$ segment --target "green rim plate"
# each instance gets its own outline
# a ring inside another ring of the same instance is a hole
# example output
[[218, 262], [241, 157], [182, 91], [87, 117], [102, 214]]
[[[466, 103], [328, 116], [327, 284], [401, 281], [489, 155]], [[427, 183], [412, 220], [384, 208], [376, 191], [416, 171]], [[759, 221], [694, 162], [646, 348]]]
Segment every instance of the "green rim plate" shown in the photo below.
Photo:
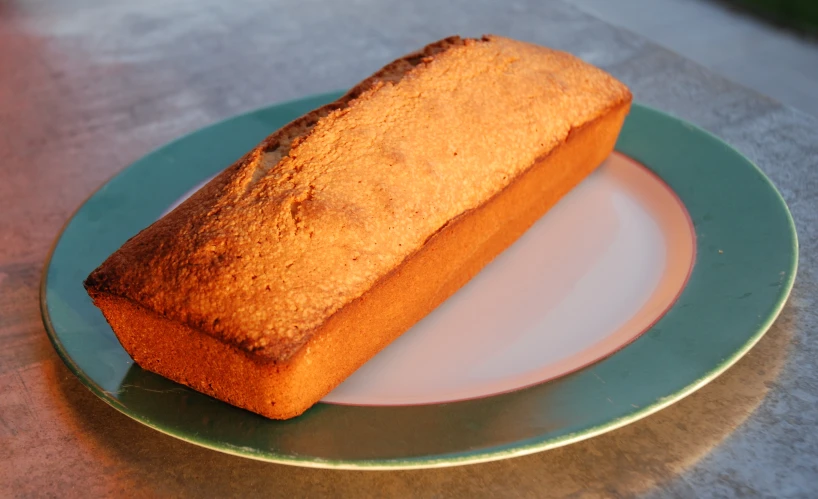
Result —
[[579, 372], [511, 393], [453, 403], [394, 407], [319, 404], [292, 421], [272, 421], [208, 397], [135, 366], [81, 286], [84, 277], [131, 236], [154, 221], [169, 205], [196, 184], [226, 167], [275, 129], [340, 95], [332, 93], [276, 105], [235, 117], [189, 134], [145, 156], [106, 183], [79, 208], [60, 234], [46, 265], [41, 288], [41, 309], [48, 336], [67, 365], [92, 392], [119, 411], [159, 431], [201, 446], [251, 458], [310, 467], [385, 469], [447, 466], [508, 458], [569, 444], [622, 426], [649, 415], [695, 391], [731, 366], [761, 338], [780, 312], [793, 285], [797, 264], [797, 236], [789, 210], [773, 185], [758, 168], [721, 140], [688, 123], [641, 105], [634, 105], [621, 133], [616, 149], [649, 167], [675, 191], [688, 210], [695, 226], [697, 258], [688, 283], [675, 304], [654, 326], [627, 347]]

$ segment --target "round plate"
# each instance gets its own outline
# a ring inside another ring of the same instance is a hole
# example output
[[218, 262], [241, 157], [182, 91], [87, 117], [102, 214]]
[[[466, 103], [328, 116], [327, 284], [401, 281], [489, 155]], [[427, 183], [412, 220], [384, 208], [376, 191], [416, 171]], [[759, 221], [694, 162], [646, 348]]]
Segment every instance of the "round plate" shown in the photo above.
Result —
[[[218, 401], [135, 366], [82, 288], [82, 280], [124, 241], [149, 224], [192, 187], [227, 166], [271, 132], [308, 111], [338, 97], [328, 94], [270, 107], [221, 122], [173, 142], [139, 160], [103, 186], [75, 213], [56, 242], [42, 278], [41, 303], [45, 326], [56, 349], [71, 370], [98, 396], [121, 412], [160, 431], [205, 447], [252, 458], [305, 466], [344, 468], [405, 468], [446, 466], [513, 457], [571, 443], [624, 425], [648, 415], [695, 391], [732, 365], [758, 341], [780, 312], [794, 282], [797, 262], [796, 232], [786, 205], [771, 183], [753, 164], [723, 142], [700, 129], [652, 109], [634, 104], [617, 143], [617, 151], [645, 166], [673, 191], [691, 219], [695, 236], [685, 239], [687, 228], [665, 231], [664, 244], [670, 251], [695, 240], [695, 262], [681, 293], [666, 313], [654, 312], [647, 324], [630, 328], [630, 336], [602, 354], [611, 355], [571, 374], [492, 395], [444, 403], [429, 403], [453, 398], [407, 399], [416, 405], [359, 405], [319, 403], [297, 419], [273, 421]], [[612, 300], [618, 300], [631, 283], [644, 277], [625, 275], [606, 285]], [[576, 319], [597, 315], [597, 310], [577, 308]], [[554, 212], [542, 219], [553, 224]], [[608, 331], [622, 329], [609, 323]]]

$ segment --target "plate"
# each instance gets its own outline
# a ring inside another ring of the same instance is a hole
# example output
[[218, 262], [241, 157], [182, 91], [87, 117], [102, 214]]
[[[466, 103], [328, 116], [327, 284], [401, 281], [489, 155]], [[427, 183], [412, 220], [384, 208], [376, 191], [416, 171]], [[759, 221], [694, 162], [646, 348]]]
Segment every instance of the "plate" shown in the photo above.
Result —
[[448, 466], [514, 457], [579, 441], [638, 420], [692, 393], [732, 365], [760, 339], [780, 312], [792, 287], [797, 267], [797, 235], [785, 202], [762, 172], [732, 148], [701, 129], [653, 109], [635, 104], [617, 142], [617, 153], [465, 287], [302, 416], [288, 421], [273, 421], [207, 397], [135, 366], [82, 288], [83, 278], [126, 240], [153, 221], [197, 185], [237, 159], [272, 131], [340, 95], [335, 92], [277, 105], [235, 117], [190, 134], [147, 155], [110, 180], [80, 207], [60, 234], [46, 265], [41, 290], [42, 318], [55, 349], [78, 378], [106, 403], [150, 427], [192, 443], [250, 458], [311, 467], [386, 469]]

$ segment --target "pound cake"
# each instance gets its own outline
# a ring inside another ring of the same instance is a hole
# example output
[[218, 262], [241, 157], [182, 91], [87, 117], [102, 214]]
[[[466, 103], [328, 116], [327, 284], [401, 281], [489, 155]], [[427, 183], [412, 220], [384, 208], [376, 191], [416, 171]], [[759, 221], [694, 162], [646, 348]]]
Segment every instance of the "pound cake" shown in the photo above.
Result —
[[129, 240], [86, 278], [85, 288], [137, 365], [219, 399], [270, 418], [285, 419], [299, 415], [465, 284], [610, 155], [631, 102], [629, 89], [606, 73], [566, 53], [492, 35], [477, 39], [446, 38], [391, 63], [334, 102], [313, 111], [278, 130], [167, 215]]

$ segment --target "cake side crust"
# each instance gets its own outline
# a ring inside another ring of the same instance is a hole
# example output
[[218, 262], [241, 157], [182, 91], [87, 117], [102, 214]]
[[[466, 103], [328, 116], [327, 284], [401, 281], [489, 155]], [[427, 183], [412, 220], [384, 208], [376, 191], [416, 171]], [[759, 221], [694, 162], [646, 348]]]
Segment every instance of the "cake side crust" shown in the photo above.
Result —
[[93, 289], [89, 290], [95, 303], [103, 312], [125, 349], [140, 366], [214, 397], [273, 419], [288, 419], [304, 412], [395, 339], [432, 311], [473, 277], [487, 264], [516, 240], [549, 209], [597, 167], [611, 152], [630, 106], [630, 99], [581, 127], [572, 130], [565, 142], [542, 157], [504, 189], [477, 208], [457, 217], [435, 234], [416, 252], [364, 294], [330, 317], [301, 348], [284, 362], [272, 362], [176, 321], [170, 320], [125, 298]]

